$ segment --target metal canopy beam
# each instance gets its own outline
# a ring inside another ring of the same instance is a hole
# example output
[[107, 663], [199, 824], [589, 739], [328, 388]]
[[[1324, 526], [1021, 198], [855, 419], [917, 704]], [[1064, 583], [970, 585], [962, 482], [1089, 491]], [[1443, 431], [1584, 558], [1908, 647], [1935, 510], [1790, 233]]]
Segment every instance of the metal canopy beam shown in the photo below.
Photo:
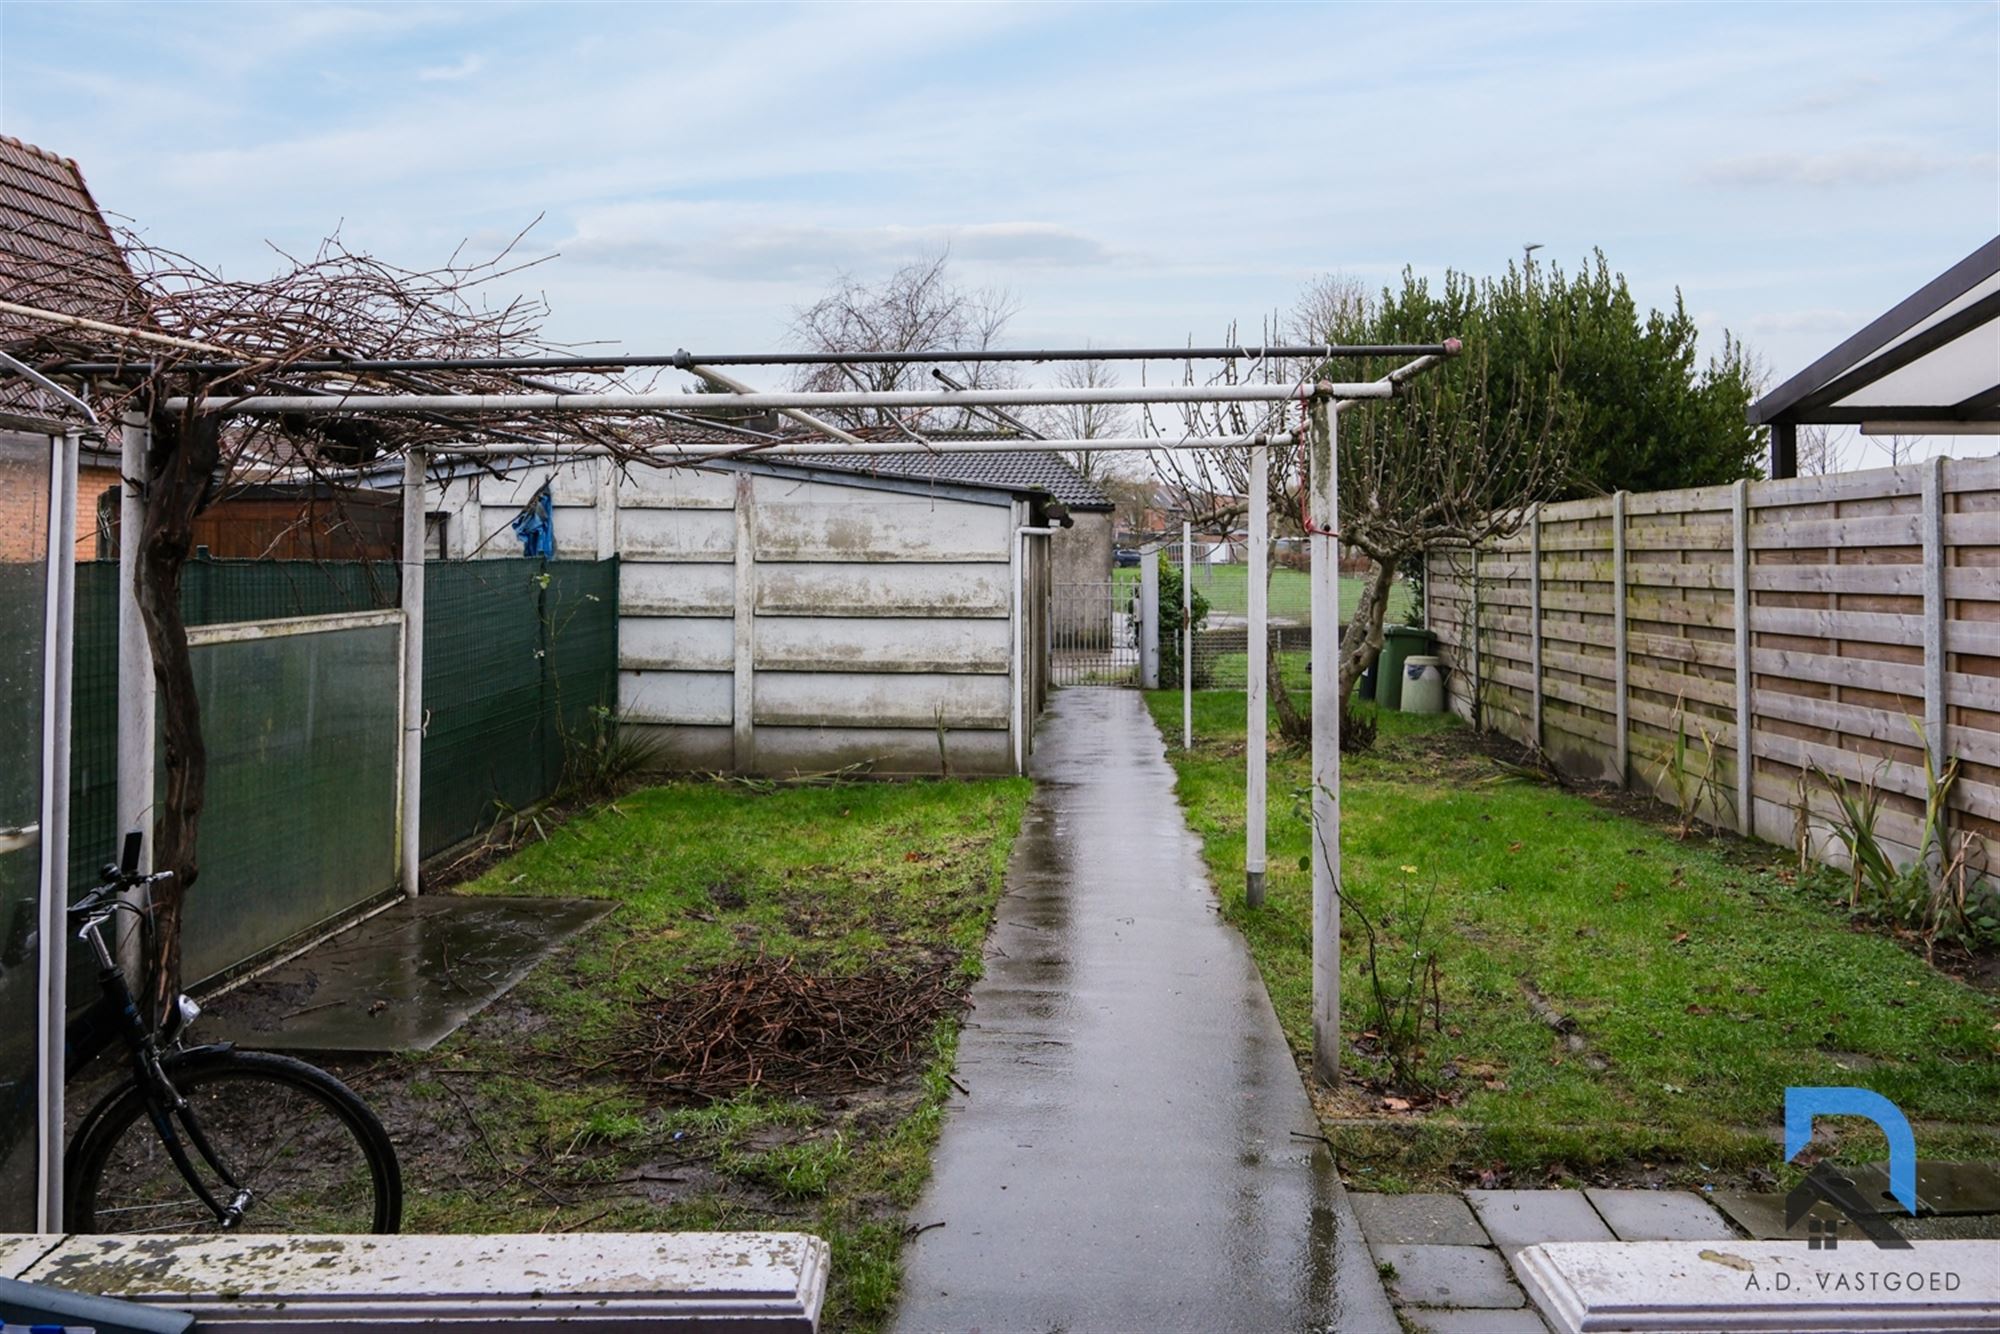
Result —
[[947, 440], [922, 443], [903, 441], [863, 442], [849, 448], [814, 440], [786, 440], [769, 444], [678, 442], [620, 447], [602, 445], [461, 443], [424, 446], [430, 453], [479, 457], [620, 457], [636, 462], [673, 462], [740, 457], [848, 458], [872, 455], [928, 455], [1062, 452], [1110, 452], [1164, 449], [1224, 450], [1297, 443], [1297, 435], [1283, 432], [1264, 435], [1209, 437], [1110, 437], [1061, 440]]
[[[786, 352], [739, 354], [589, 354], [455, 358], [327, 359], [287, 362], [285, 372], [550, 371], [579, 371], [613, 369], [678, 369], [691, 371], [697, 366], [817, 366], [851, 364], [898, 364], [1091, 361], [1171, 361], [1273, 358], [1277, 359], [1410, 358], [1454, 352], [1453, 341], [1435, 344], [1224, 346], [1149, 348], [1087, 348], [888, 350], [857, 353]], [[76, 361], [53, 368], [64, 374], [112, 374], [131, 369], [130, 361]], [[180, 366], [190, 373], [224, 373], [255, 368], [253, 362], [219, 360]], [[176, 340], [176, 346], [206, 347]]]
[[[1399, 381], [1386, 379], [1351, 383], [1260, 384], [892, 391], [808, 391], [705, 395], [697, 402], [687, 393], [558, 393], [261, 395], [201, 400], [203, 411], [235, 414], [286, 415], [379, 413], [403, 415], [434, 412], [521, 414], [577, 411], [600, 412], [711, 408], [723, 410], [999, 407], [1078, 404], [1273, 403], [1324, 397], [1385, 399], [1396, 396]], [[176, 395], [162, 404], [167, 411], [184, 411], [194, 400]]]

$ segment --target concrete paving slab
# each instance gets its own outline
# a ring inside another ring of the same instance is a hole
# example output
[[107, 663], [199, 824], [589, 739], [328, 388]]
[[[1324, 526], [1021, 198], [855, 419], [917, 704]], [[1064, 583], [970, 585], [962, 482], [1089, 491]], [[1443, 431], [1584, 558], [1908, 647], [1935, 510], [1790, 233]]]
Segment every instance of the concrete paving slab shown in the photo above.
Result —
[[1782, 1193], [1768, 1192], [1716, 1191], [1712, 1198], [1713, 1203], [1726, 1217], [1751, 1238], [1759, 1240], [1806, 1240], [1809, 1236], [1809, 1223], [1816, 1221], [1822, 1224], [1845, 1220], [1841, 1212], [1825, 1202], [1816, 1202], [1794, 1229], [1785, 1224], [1785, 1197]]
[[1400, 1303], [1412, 1306], [1494, 1309], [1518, 1308], [1525, 1305], [1525, 1295], [1510, 1279], [1507, 1265], [1493, 1248], [1471, 1246], [1387, 1245], [1373, 1248], [1378, 1261], [1395, 1267], [1391, 1288]]
[[1736, 1235], [1724, 1218], [1702, 1198], [1693, 1192], [1587, 1188], [1584, 1193], [1619, 1240], [1630, 1241], [1728, 1239]]
[[427, 1051], [508, 990], [567, 939], [605, 915], [614, 906], [607, 901], [436, 895], [399, 902], [273, 969], [207, 1001], [196, 1031], [201, 1040], [231, 1040], [260, 1050], [380, 1052]]
[[1219, 919], [1198, 846], [1178, 807], [1160, 736], [1136, 691], [1071, 687], [1057, 691], [1040, 725], [1032, 769], [1039, 783], [1014, 849], [983, 978], [974, 986], [955, 1077], [968, 1089], [951, 1100], [928, 1187], [909, 1218], [924, 1231], [909, 1245], [896, 1331], [1289, 1330], [1396, 1331], [1398, 1326], [1332, 1163], [1261, 979], [1241, 937]]
[[[2000, 1215], [1970, 1215], [1952, 1214], [1920, 1218], [1895, 1220], [1893, 1227], [1909, 1240], [2000, 1240]], [[1996, 1264], [2000, 1264], [2000, 1253], [1996, 1253]]]
[[[1919, 1214], [1957, 1215], [2000, 1214], [2000, 1164], [1985, 1162], [1919, 1162], [1916, 1170]], [[1881, 1207], [1900, 1213], [1901, 1208], [1889, 1191], [1886, 1164], [1865, 1164], [1845, 1173], [1864, 1197], [1882, 1201]]]
[[1548, 1334], [1548, 1326], [1533, 1309], [1503, 1310], [1444, 1309], [1432, 1310], [1413, 1308], [1405, 1312], [1406, 1324], [1424, 1334]]
[[1446, 1194], [1415, 1194], [1349, 1193], [1348, 1197], [1371, 1247], [1388, 1244], [1487, 1245], [1488, 1237], [1461, 1196]]
[[1494, 1243], [1504, 1250], [1549, 1241], [1611, 1241], [1613, 1234], [1582, 1191], [1564, 1190], [1468, 1190], [1465, 1197]]

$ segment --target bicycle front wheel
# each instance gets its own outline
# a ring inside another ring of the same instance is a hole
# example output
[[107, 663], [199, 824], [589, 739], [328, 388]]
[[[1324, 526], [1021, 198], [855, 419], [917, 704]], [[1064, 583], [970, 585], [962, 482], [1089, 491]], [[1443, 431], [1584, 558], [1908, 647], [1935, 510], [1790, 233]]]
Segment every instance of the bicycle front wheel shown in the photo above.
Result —
[[140, 1086], [127, 1082], [92, 1112], [71, 1152], [66, 1178], [66, 1226], [73, 1233], [216, 1233], [389, 1233], [398, 1230], [402, 1189], [394, 1148], [379, 1120], [351, 1090], [327, 1072], [287, 1056], [225, 1049], [193, 1053], [166, 1066], [168, 1076], [188, 1106], [169, 1121], [204, 1189], [225, 1205], [248, 1196], [239, 1221], [229, 1229], [191, 1187], [153, 1122]]

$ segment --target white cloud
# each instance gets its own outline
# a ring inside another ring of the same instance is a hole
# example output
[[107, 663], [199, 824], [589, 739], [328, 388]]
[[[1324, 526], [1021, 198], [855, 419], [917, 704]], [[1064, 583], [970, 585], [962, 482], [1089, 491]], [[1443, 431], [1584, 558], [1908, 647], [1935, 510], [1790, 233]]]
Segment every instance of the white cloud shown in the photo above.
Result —
[[1949, 158], [1908, 143], [1873, 142], [1825, 152], [1786, 150], [1749, 154], [1710, 163], [1699, 174], [1706, 183], [1729, 186], [1827, 188], [1895, 185], [1948, 174], [1992, 169], [1990, 155]]
[[427, 82], [456, 82], [468, 79], [480, 72], [485, 66], [484, 58], [476, 53], [469, 53], [453, 64], [429, 66], [419, 69], [417, 76], [419, 80]]
[[1020, 221], [909, 225], [891, 223], [847, 226], [777, 220], [780, 210], [713, 204], [644, 203], [604, 207], [579, 215], [575, 235], [557, 244], [564, 257], [586, 264], [764, 282], [827, 279], [840, 272], [884, 267], [948, 246], [955, 260], [966, 265], [1062, 268], [1105, 265], [1114, 258], [1110, 247], [1080, 230], [1048, 222]]

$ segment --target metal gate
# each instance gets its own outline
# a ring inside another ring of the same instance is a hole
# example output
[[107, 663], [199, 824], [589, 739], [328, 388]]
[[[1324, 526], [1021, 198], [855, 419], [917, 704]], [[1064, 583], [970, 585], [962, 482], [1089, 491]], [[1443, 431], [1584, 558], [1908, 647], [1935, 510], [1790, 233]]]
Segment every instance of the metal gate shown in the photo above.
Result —
[[1133, 604], [1137, 591], [1137, 571], [1128, 571], [1129, 578], [1084, 582], [1058, 582], [1053, 585], [1050, 606], [1053, 681], [1057, 685], [1099, 685], [1138, 686], [1139, 652], [1133, 625]]

